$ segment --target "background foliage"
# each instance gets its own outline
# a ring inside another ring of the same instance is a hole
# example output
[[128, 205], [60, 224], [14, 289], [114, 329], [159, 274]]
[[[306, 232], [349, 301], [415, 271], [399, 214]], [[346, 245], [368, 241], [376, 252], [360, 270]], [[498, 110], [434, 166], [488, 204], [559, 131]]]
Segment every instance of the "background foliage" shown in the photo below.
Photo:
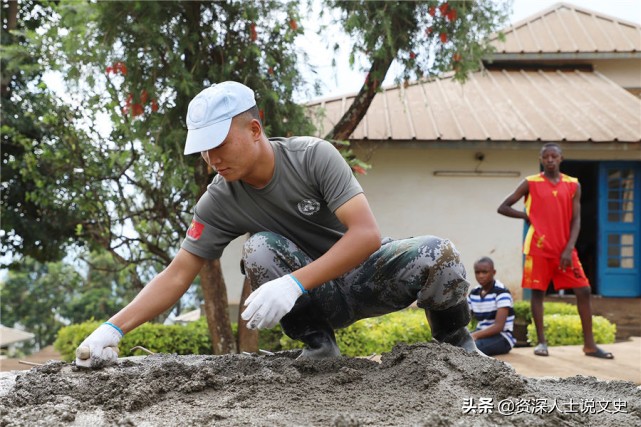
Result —
[[[352, 357], [367, 356], [389, 352], [396, 344], [403, 343], [408, 344], [431, 341], [431, 332], [423, 310], [409, 309], [374, 318], [364, 319], [336, 332], [337, 343], [343, 355]], [[154, 352], [176, 354], [211, 354], [211, 347], [205, 318], [184, 325], [163, 325], [147, 323], [127, 334], [120, 343], [120, 357], [147, 354], [139, 350], [131, 351], [134, 346], [142, 346]], [[581, 324], [578, 315], [562, 314], [550, 314], [545, 317], [546, 334], [549, 346], [568, 345], [578, 345], [583, 343]], [[55, 347], [66, 361], [74, 360], [76, 347], [102, 322], [91, 321], [65, 327], [61, 329], [55, 342]], [[278, 326], [270, 330], [260, 330], [259, 335], [259, 348], [273, 352], [301, 348], [301, 343], [293, 340], [283, 334]], [[601, 316], [594, 316], [594, 334], [598, 344], [614, 343], [616, 326]], [[528, 328], [529, 341], [536, 340], [536, 333], [532, 323]], [[234, 334], [238, 325], [233, 324]]]
[[[431, 341], [431, 333], [423, 310], [409, 309], [383, 316], [362, 320], [346, 328], [338, 330], [336, 334], [338, 346], [344, 356], [368, 356], [374, 353], [388, 352], [399, 342], [411, 343]], [[139, 350], [129, 351], [136, 346], [142, 346], [153, 352], [184, 354], [211, 354], [211, 348], [205, 318], [185, 325], [161, 325], [147, 323], [125, 335], [120, 343], [120, 357], [147, 354]], [[91, 321], [62, 328], [55, 342], [55, 347], [66, 361], [75, 359], [75, 349], [101, 322]], [[278, 326], [270, 330], [260, 330], [259, 335], [259, 348], [273, 352], [301, 348], [301, 344], [283, 335], [281, 328]], [[234, 324], [234, 333], [236, 333], [237, 324]]]
[[[557, 314], [545, 315], [543, 321], [548, 346], [576, 345], [583, 345], [583, 337], [581, 321], [579, 315]], [[605, 318], [601, 316], [593, 316], [593, 333], [596, 344], [607, 344], [615, 342], [616, 329], [616, 325]], [[536, 329], [533, 323], [528, 325], [528, 341], [535, 344], [537, 341]]]

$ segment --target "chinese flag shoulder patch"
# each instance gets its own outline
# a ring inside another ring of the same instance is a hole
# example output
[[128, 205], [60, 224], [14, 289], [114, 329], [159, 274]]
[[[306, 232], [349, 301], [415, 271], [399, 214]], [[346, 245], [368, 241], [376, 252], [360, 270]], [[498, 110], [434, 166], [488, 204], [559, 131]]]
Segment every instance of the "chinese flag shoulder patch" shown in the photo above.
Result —
[[198, 240], [201, 236], [202, 232], [204, 228], [204, 224], [198, 222], [194, 220], [192, 220], [191, 224], [187, 232], [187, 235], [192, 238], [196, 240]]

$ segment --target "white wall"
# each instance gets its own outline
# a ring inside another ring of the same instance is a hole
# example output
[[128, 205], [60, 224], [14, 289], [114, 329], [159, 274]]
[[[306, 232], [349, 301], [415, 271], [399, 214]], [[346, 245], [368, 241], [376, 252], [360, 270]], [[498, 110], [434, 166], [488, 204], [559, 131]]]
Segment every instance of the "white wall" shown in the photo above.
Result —
[[[516, 296], [520, 296], [522, 221], [507, 218], [496, 213], [498, 206], [507, 195], [512, 192], [525, 176], [538, 172], [537, 152], [460, 149], [455, 150], [416, 148], [384, 148], [375, 150], [370, 162], [372, 167], [368, 174], [359, 178], [378, 221], [383, 234], [398, 238], [427, 234], [448, 238], [454, 243], [461, 254], [470, 281], [474, 284], [473, 262], [482, 256], [489, 256], [494, 260], [498, 278], [512, 290]], [[453, 170], [474, 171], [477, 166], [480, 171], [518, 171], [517, 177], [448, 177], [434, 176], [434, 171]], [[480, 164], [475, 158], [475, 152], [481, 152], [486, 156]], [[522, 202], [514, 207], [522, 207]]]
[[[240, 272], [240, 264], [242, 247], [248, 236], [241, 236], [230, 243], [224, 251], [221, 260], [221, 267], [227, 290], [227, 295], [229, 304], [235, 305], [239, 304], [244, 280], [244, 276]], [[232, 322], [238, 319], [232, 319], [231, 318]]]

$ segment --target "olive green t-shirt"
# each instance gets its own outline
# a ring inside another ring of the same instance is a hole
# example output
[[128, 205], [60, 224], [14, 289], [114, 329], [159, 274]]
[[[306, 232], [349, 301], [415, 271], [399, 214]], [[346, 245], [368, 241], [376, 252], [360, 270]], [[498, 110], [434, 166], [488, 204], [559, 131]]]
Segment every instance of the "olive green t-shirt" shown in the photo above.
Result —
[[271, 181], [263, 188], [257, 189], [241, 181], [227, 182], [219, 175], [215, 176], [212, 182], [195, 207], [192, 223], [182, 244], [182, 248], [198, 256], [208, 259], [218, 259], [230, 241], [243, 234], [270, 231], [288, 238], [313, 259], [320, 258], [347, 230], [334, 213], [336, 209], [362, 191], [349, 166], [335, 147], [326, 141], [311, 137], [294, 137], [290, 138], [270, 138], [275, 156], [275, 170]]

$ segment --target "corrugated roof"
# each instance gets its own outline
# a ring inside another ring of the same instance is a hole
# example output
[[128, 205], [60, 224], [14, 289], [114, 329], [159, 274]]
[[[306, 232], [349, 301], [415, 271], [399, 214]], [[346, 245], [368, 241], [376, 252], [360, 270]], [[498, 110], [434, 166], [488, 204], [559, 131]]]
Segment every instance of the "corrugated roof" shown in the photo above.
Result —
[[[461, 85], [450, 77], [412, 84], [405, 88], [397, 86], [385, 89], [376, 95], [366, 115], [351, 136], [352, 140], [489, 141], [511, 141], [626, 142], [641, 143], [641, 100], [597, 72], [563, 71], [495, 70], [471, 74], [467, 84]], [[320, 101], [308, 104], [311, 114], [316, 116], [315, 123], [319, 129], [318, 136], [323, 137], [341, 117], [353, 100], [354, 95]]]
[[629, 22], [564, 3], [559, 3], [539, 13], [517, 23], [502, 31], [505, 35], [505, 41], [501, 43], [496, 37], [492, 43], [497, 49], [496, 54], [533, 53], [584, 53], [641, 52], [641, 25]]

